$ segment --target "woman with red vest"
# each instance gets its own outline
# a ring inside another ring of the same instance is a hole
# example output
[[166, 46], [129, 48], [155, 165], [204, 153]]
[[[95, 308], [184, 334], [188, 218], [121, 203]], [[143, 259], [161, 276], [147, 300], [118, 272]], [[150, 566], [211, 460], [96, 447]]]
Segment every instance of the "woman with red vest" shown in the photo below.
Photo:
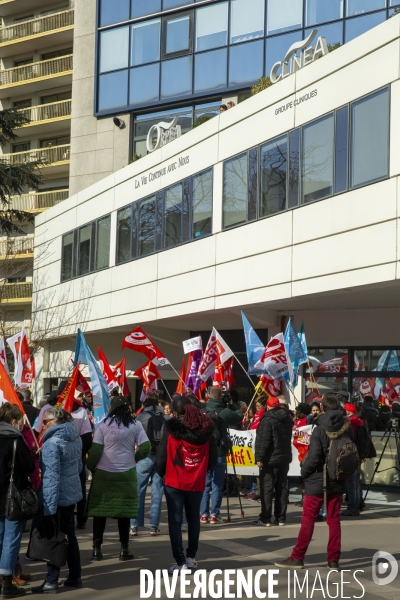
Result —
[[[200, 532], [200, 506], [205, 486], [207, 472], [217, 463], [218, 453], [215, 427], [212, 421], [186, 398], [180, 396], [173, 399], [172, 404], [173, 418], [166, 421], [164, 433], [159, 445], [156, 457], [156, 470], [160, 477], [164, 477], [164, 488], [168, 512], [169, 532], [173, 556], [177, 563], [169, 568], [170, 575], [176, 570], [197, 569], [196, 557]], [[183, 508], [185, 512], [188, 526], [188, 547], [185, 554], [183, 547], [182, 534]]]

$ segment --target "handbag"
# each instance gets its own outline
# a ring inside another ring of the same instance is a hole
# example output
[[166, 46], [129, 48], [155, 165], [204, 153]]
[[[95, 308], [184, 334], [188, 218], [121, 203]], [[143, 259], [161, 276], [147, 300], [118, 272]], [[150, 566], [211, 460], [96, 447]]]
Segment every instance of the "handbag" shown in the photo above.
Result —
[[10, 482], [6, 497], [5, 514], [6, 519], [10, 521], [23, 521], [33, 519], [39, 512], [39, 507], [37, 494], [31, 485], [24, 490], [21, 491], [17, 489], [13, 481], [17, 441], [15, 438], [13, 446], [13, 452], [11, 472]]
[[66, 535], [60, 532], [58, 533], [50, 539], [41, 536], [39, 530], [35, 527], [32, 532], [26, 555], [30, 559], [49, 563], [59, 568], [63, 567], [66, 563], [67, 559], [68, 545], [68, 539]]

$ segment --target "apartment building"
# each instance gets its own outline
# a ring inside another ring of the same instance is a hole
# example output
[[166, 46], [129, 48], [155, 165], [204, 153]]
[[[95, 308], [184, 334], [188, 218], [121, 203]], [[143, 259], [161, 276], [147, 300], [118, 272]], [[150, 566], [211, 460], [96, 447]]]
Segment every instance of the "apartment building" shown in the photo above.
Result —
[[[70, 136], [73, 56], [74, 0], [0, 0], [0, 109], [16, 107], [30, 119], [29, 123], [17, 131], [18, 137], [13, 143], [0, 149], [0, 153], [11, 165], [40, 159], [47, 163], [42, 171], [43, 179], [39, 191], [26, 189], [22, 195], [12, 198], [11, 207], [37, 214], [65, 200], [69, 193]], [[0, 312], [1, 328], [9, 336], [24, 323], [29, 335], [31, 317], [34, 232], [34, 223], [27, 223], [22, 226], [23, 233], [10, 237], [0, 237], [0, 286], [2, 290]]]

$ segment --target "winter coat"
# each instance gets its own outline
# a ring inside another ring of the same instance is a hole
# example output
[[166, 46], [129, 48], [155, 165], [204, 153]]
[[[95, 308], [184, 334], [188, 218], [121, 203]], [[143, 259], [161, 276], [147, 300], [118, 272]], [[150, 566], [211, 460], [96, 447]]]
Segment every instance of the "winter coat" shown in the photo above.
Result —
[[291, 417], [281, 408], [267, 410], [257, 430], [255, 446], [255, 456], [256, 462], [261, 462], [265, 465], [270, 465], [279, 466], [288, 465], [292, 460], [292, 431], [293, 423]]
[[4, 515], [5, 511], [6, 497], [10, 481], [13, 451], [14, 440], [17, 440], [16, 455], [14, 469], [14, 483], [17, 489], [21, 491], [25, 489], [29, 486], [28, 476], [34, 472], [35, 468], [34, 460], [28, 448], [20, 431], [8, 423], [1, 421], [0, 424], [0, 515]]
[[[314, 428], [310, 440], [308, 452], [301, 465], [301, 476], [303, 480], [306, 495], [315, 496], [323, 495], [323, 468], [326, 461], [326, 456], [328, 451], [330, 440], [336, 439], [345, 433], [353, 440], [349, 419], [344, 414], [342, 410], [335, 410], [326, 412], [321, 414], [318, 419], [318, 426]], [[328, 494], [341, 494], [346, 492], [347, 485], [347, 481], [340, 481], [330, 480], [328, 476], [327, 487]]]
[[58, 506], [64, 507], [74, 505], [83, 498], [79, 474], [82, 469], [82, 443], [73, 422], [68, 422], [56, 425], [47, 430], [44, 436], [40, 459], [40, 463], [42, 474], [42, 484], [41, 493], [44, 515], [55, 515]]
[[350, 416], [349, 417], [350, 425], [352, 429], [354, 442], [357, 443], [358, 437], [358, 428], [360, 427], [364, 427], [364, 421], [355, 415], [354, 414]]
[[26, 414], [29, 422], [32, 427], [34, 423], [40, 412], [40, 409], [36, 407], [30, 402], [24, 401], [22, 404]]
[[147, 430], [148, 422], [150, 419], [151, 415], [155, 413], [158, 414], [163, 414], [163, 407], [159, 406], [156, 406], [154, 411], [153, 406], [149, 406], [151, 407], [145, 407], [141, 413], [137, 415], [137, 421], [141, 423], [146, 434], [147, 434]]
[[[243, 419], [243, 414], [235, 404], [229, 405], [228, 406], [220, 400], [210, 398], [208, 402], [203, 406], [206, 410], [206, 414], [210, 411], [217, 411], [219, 419], [221, 420], [226, 429], [240, 425]], [[218, 456], [225, 456], [227, 453], [227, 449], [219, 447], [218, 450]], [[202, 407], [202, 411], [204, 410]]]
[[214, 467], [218, 460], [218, 450], [215, 436], [211, 430], [209, 434], [204, 434], [201, 430], [195, 429], [193, 430], [186, 427], [183, 422], [183, 417], [177, 419], [173, 418], [166, 422], [164, 433], [159, 446], [156, 456], [156, 460], [155, 464], [157, 473], [163, 478], [166, 472], [167, 456], [167, 442], [170, 435], [177, 439], [182, 439], [187, 442], [194, 445], [199, 445], [209, 444], [209, 448], [208, 471]]

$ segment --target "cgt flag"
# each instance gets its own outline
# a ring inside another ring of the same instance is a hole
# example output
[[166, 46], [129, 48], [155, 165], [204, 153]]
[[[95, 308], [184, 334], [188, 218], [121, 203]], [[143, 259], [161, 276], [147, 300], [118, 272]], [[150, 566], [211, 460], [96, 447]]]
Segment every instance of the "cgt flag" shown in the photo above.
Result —
[[229, 359], [223, 365], [218, 359], [216, 362], [215, 373], [214, 375], [213, 386], [218, 386], [225, 381], [226, 384], [226, 389], [230, 390], [233, 385], [235, 385], [235, 380], [233, 370], [234, 357], [233, 356]]
[[104, 378], [107, 384], [109, 394], [117, 387], [119, 387], [119, 383], [116, 378], [113, 369], [110, 365], [104, 353], [98, 345], [97, 347], [99, 359], [99, 364]]
[[31, 357], [24, 326], [23, 325], [20, 332], [6, 340], [12, 351], [14, 358], [14, 362], [15, 366], [14, 371], [14, 383], [21, 389], [30, 387], [35, 377], [34, 361]]
[[66, 385], [62, 393], [58, 397], [57, 407], [60, 407], [67, 411], [67, 412], [72, 413], [73, 406], [74, 402], [81, 404], [79, 400], [75, 399], [75, 393], [77, 390], [79, 379], [79, 370], [80, 362], [75, 367], [73, 372]]
[[122, 360], [117, 363], [114, 367], [110, 365], [110, 368], [113, 370], [115, 377], [119, 383], [120, 392], [124, 397], [131, 393], [127, 382], [126, 371], [126, 357], [123, 357]]
[[157, 388], [155, 384], [156, 384], [157, 379], [161, 379], [161, 376], [153, 362], [150, 359], [148, 362], [141, 366], [138, 370], [134, 372], [134, 375], [142, 380], [144, 389], [146, 389], [146, 391], [150, 391]]
[[124, 339], [122, 345], [122, 349], [127, 348], [144, 354], [156, 365], [162, 366], [168, 364], [170, 364], [168, 360], [159, 349], [139, 326], [138, 326], [129, 333]]
[[4, 337], [0, 337], [0, 361], [2, 365], [3, 365], [8, 376], [10, 377], [10, 374], [8, 366], [7, 357], [6, 353]]
[[287, 357], [284, 343], [283, 334], [279, 332], [276, 336], [272, 337], [265, 349], [261, 358], [255, 365], [256, 368], [261, 370], [272, 378], [278, 381], [288, 378], [288, 370]]
[[255, 391], [259, 394], [264, 392], [267, 396], [271, 397], [275, 397], [279, 396], [281, 392], [279, 383], [267, 375], [263, 374], [260, 379], [260, 380], [255, 387]]
[[25, 414], [25, 410], [23, 406], [16, 393], [9, 376], [0, 360], [0, 406], [4, 403], [8, 402], [8, 403], [17, 405], [19, 407], [23, 414]]
[[217, 360], [219, 360], [221, 364], [223, 364], [234, 355], [229, 347], [217, 331], [213, 328], [205, 351], [203, 355], [201, 363], [199, 367], [198, 374], [202, 381], [206, 381], [213, 376]]

